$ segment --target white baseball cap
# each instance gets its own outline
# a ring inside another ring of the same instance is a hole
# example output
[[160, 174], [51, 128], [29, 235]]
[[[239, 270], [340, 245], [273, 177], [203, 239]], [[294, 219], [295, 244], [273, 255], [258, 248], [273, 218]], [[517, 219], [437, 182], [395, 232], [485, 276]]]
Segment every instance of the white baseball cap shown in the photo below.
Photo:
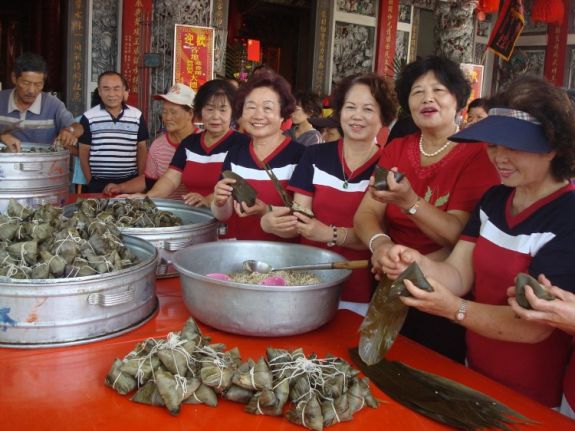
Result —
[[166, 94], [155, 95], [154, 98], [156, 101], [162, 99], [170, 102], [175, 104], [187, 106], [193, 108], [195, 93], [191, 88], [186, 85], [181, 83], [176, 83], [178, 84], [173, 85]]

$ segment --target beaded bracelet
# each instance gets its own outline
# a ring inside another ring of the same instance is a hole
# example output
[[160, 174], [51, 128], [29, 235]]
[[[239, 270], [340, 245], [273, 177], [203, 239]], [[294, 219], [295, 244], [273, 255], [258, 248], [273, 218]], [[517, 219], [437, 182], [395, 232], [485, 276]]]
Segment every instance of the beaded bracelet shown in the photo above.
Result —
[[338, 235], [337, 234], [337, 227], [334, 225], [330, 225], [330, 226], [333, 230], [333, 235], [332, 240], [327, 243], [327, 245], [328, 247], [332, 247], [336, 245]]

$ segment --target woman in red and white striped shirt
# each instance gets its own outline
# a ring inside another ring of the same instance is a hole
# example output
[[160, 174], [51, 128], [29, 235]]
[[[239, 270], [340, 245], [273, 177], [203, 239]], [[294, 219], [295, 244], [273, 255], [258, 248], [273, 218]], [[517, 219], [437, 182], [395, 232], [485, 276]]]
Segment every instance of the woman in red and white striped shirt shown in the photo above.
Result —
[[[111, 194], [126, 193], [130, 194], [144, 192], [152, 188], [155, 183], [167, 170], [176, 150], [183, 139], [195, 132], [195, 127], [192, 121], [194, 114], [193, 108], [195, 93], [191, 88], [183, 84], [176, 84], [165, 94], [153, 96], [157, 100], [162, 100], [162, 106], [161, 117], [165, 132], [155, 139], [150, 147], [147, 157], [144, 174], [120, 184], [108, 183], [104, 189], [104, 193]], [[187, 192], [185, 187], [182, 185], [173, 190], [169, 197], [180, 200]]]

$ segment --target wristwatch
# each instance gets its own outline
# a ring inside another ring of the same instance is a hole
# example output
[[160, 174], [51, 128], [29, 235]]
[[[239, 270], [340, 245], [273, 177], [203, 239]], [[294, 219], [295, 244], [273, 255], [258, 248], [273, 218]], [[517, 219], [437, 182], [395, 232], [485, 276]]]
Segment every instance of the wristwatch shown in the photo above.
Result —
[[464, 299], [462, 299], [460, 305], [460, 306], [456, 313], [455, 317], [455, 321], [459, 322], [464, 320], [466, 316], [467, 310], [468, 301]]
[[413, 215], [416, 214], [420, 204], [420, 200], [419, 196], [413, 205], [412, 205], [404, 211], [405, 213], [409, 215]]

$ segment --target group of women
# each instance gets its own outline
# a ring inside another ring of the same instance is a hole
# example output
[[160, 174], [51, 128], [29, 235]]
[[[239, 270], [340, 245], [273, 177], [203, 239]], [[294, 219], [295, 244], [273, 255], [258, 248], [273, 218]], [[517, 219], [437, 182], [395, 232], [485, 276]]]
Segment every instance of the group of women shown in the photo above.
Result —
[[[185, 202], [195, 206], [209, 206], [217, 219], [228, 224], [228, 238], [294, 241], [332, 249], [351, 259], [371, 259], [374, 278], [397, 277], [411, 262], [418, 262], [435, 289], [428, 293], [407, 282], [412, 297], [402, 299], [411, 309], [402, 333], [406, 335], [485, 374], [549, 406], [558, 407], [563, 389], [567, 400], [575, 404], [575, 362], [566, 373], [574, 330], [575, 290], [575, 246], [575, 191], [570, 181], [575, 172], [575, 110], [564, 91], [539, 78], [521, 77], [495, 97], [488, 117], [458, 132], [457, 119], [469, 96], [470, 87], [457, 63], [435, 55], [408, 64], [395, 84], [375, 74], [354, 75], [341, 81], [333, 93], [333, 107], [344, 137], [336, 141], [305, 147], [283, 134], [282, 124], [293, 115], [297, 105], [286, 80], [271, 71], [259, 75], [235, 90], [221, 80], [210, 81], [199, 89], [193, 109], [206, 128], [181, 140], [168, 169], [146, 193], [151, 197], [168, 197], [182, 182], [186, 187]], [[525, 311], [514, 301], [514, 277], [519, 272], [528, 272], [550, 287], [557, 300], [545, 304], [527, 289], [527, 298], [536, 310]], [[343, 291], [342, 305], [364, 312], [374, 287], [369, 270], [358, 271], [349, 279]], [[258, 193], [254, 206], [237, 202], [231, 197], [235, 180], [220, 176], [227, 169], [243, 177]], [[412, 118], [413, 125], [395, 133], [386, 145], [375, 138], [381, 128], [394, 122], [399, 107]], [[296, 204], [314, 214], [288, 208], [266, 171], [271, 170]], [[392, 171], [387, 174], [388, 190], [375, 190], [372, 174], [376, 164]], [[232, 120], [240, 118], [245, 135], [231, 130]]]

